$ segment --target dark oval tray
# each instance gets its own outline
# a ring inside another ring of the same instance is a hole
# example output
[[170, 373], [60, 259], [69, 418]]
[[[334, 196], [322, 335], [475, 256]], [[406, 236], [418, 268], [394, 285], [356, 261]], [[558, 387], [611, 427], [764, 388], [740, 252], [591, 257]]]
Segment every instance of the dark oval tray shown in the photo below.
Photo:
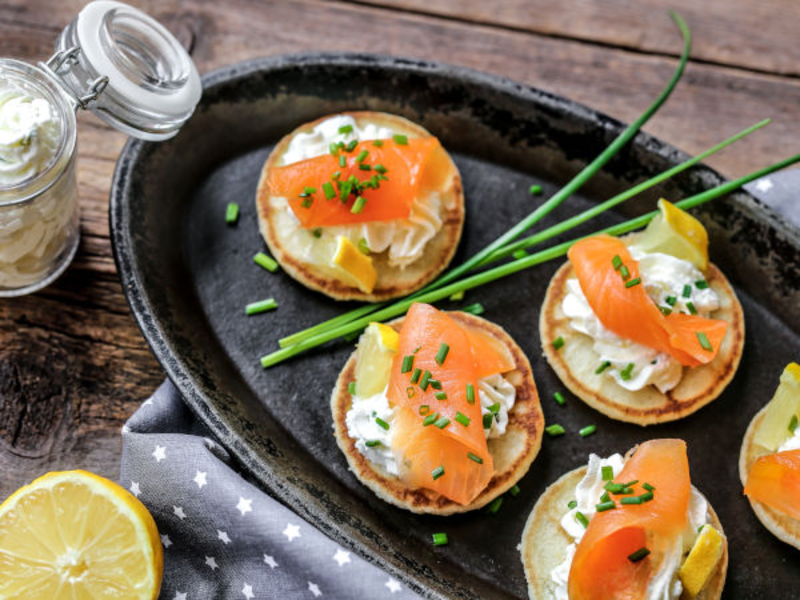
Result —
[[[118, 163], [111, 196], [111, 225], [116, 261], [131, 308], [155, 354], [188, 403], [244, 468], [269, 492], [332, 537], [431, 597], [525, 597], [526, 589], [517, 547], [526, 518], [543, 489], [566, 471], [586, 463], [588, 452], [619, 453], [652, 436], [687, 439], [694, 483], [708, 496], [727, 529], [731, 552], [726, 598], [754, 598], [798, 583], [798, 553], [769, 534], [755, 518], [741, 492], [736, 468], [741, 438], [752, 415], [770, 398], [784, 364], [800, 356], [800, 235], [743, 191], [698, 212], [710, 230], [712, 258], [735, 284], [747, 317], [747, 341], [742, 365], [730, 388], [714, 403], [681, 422], [646, 428], [610, 421], [568, 394], [565, 408], [552, 401], [554, 391], [565, 391], [542, 358], [538, 337], [538, 311], [557, 260], [467, 294], [463, 303], [441, 303], [447, 309], [480, 300], [487, 309], [485, 316], [508, 329], [531, 359], [547, 421], [563, 423], [569, 435], [544, 441], [542, 451], [521, 483], [521, 495], [507, 499], [495, 517], [481, 512], [450, 518], [421, 517], [389, 506], [357, 483], [332, 437], [329, 394], [353, 344], [337, 343], [265, 371], [257, 359], [276, 347], [278, 338], [350, 308], [307, 290], [282, 273], [269, 274], [252, 263], [252, 255], [265, 247], [258, 232], [253, 198], [261, 167], [274, 142], [295, 126], [325, 114], [348, 109], [384, 110], [409, 117], [432, 131], [452, 153], [464, 177], [468, 220], [456, 264], [483, 247], [542, 201], [526, 193], [532, 183], [542, 184], [547, 197], [596, 155], [623, 129], [619, 122], [566, 99], [493, 76], [433, 63], [379, 56], [314, 54], [271, 58], [232, 66], [204, 77], [205, 94], [196, 114], [175, 139], [162, 144], [129, 141]], [[641, 133], [599, 175], [539, 226], [549, 225], [687, 158], [683, 152]], [[650, 209], [660, 194], [676, 200], [720, 183], [723, 178], [706, 167], [697, 167], [580, 230], [587, 232]], [[246, 318], [244, 303], [275, 296], [281, 308], [273, 313]], [[226, 227], [223, 214], [230, 200], [242, 206], [238, 227]], [[430, 533], [448, 531], [451, 545], [433, 549]], [[597, 434], [579, 438], [577, 428], [596, 422]]]

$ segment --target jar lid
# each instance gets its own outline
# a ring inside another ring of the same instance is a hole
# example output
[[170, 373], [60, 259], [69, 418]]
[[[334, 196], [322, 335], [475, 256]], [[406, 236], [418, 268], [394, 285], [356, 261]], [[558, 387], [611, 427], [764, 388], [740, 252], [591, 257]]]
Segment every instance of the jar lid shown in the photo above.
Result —
[[60, 79], [79, 107], [86, 108], [117, 129], [135, 137], [150, 140], [163, 140], [172, 137], [192, 114], [203, 92], [200, 77], [191, 58], [175, 37], [157, 21], [140, 10], [120, 2], [109, 0], [97, 0], [86, 5], [60, 35], [56, 44], [56, 55], [43, 65]]

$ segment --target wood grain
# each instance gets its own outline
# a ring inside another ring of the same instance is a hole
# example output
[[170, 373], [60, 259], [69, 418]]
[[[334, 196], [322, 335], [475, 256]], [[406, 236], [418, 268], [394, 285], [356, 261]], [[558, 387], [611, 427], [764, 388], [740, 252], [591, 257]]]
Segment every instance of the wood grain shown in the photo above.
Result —
[[[665, 4], [651, 0], [572, 0], [547, 5], [539, 0], [507, 0], [502, 2], [394, 0], [365, 3], [314, 0], [276, 1], [147, 0], [131, 2], [165, 22], [191, 51], [202, 73], [244, 59], [280, 53], [320, 50], [388, 53], [443, 61], [503, 75], [582, 102], [630, 122], [655, 97], [671, 73], [679, 43], [672, 25], [659, 12]], [[89, 114], [80, 115], [78, 179], [81, 190], [82, 242], [73, 266], [52, 287], [26, 298], [0, 300], [0, 497], [46, 470], [80, 466], [114, 478], [118, 472], [121, 424], [164, 378], [130, 315], [117, 278], [109, 240], [107, 202], [115, 161], [126, 139]], [[694, 154], [738, 130], [769, 115], [776, 123], [712, 159], [711, 164], [729, 175], [739, 175], [800, 149], [800, 82], [797, 78], [799, 45], [793, 38], [798, 8], [792, 0], [771, 0], [767, 3], [710, 0], [702, 5], [683, 0], [674, 3], [695, 28], [697, 62], [692, 62], [673, 97], [645, 129]], [[35, 61], [49, 57], [55, 36], [83, 5], [83, 0], [6, 0], [0, 7], [0, 55]], [[769, 31], [761, 25], [770, 17]]]

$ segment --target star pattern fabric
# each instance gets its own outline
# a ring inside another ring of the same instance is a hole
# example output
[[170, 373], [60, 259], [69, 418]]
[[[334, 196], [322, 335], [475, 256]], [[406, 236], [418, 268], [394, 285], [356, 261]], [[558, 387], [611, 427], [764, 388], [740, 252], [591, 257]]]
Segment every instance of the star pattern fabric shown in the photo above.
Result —
[[245, 600], [277, 598], [286, 599], [410, 599], [419, 597], [397, 580], [331, 540], [291, 511], [247, 481], [232, 468], [228, 454], [185, 405], [175, 387], [167, 381], [140, 407], [123, 428], [123, 452], [120, 483], [144, 503], [153, 515], [159, 528], [165, 560], [161, 599], [202, 600], [213, 598]]

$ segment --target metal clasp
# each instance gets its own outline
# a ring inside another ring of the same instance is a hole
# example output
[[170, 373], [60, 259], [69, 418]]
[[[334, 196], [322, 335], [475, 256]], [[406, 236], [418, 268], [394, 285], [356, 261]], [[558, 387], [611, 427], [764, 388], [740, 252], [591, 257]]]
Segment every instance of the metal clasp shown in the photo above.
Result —
[[92, 81], [89, 85], [85, 93], [81, 95], [77, 94], [63, 79], [61, 74], [69, 71], [78, 61], [78, 56], [81, 50], [80, 46], [73, 46], [71, 48], [57, 52], [45, 63], [40, 62], [39, 66], [45, 70], [52, 76], [62, 83], [62, 88], [68, 91], [80, 108], [85, 109], [103, 93], [109, 82], [108, 76], [101, 76]]

